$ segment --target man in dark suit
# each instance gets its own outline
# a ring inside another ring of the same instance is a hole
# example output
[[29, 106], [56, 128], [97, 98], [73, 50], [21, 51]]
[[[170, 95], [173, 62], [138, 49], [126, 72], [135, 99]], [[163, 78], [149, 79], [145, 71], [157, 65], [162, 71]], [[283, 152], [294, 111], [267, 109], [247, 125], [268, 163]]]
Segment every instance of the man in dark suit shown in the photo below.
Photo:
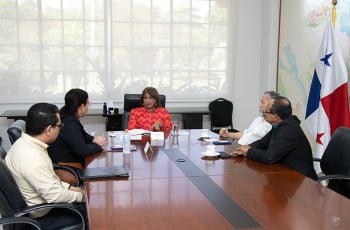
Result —
[[231, 154], [236, 155], [242, 155], [247, 157], [245, 158], [268, 164], [280, 163], [305, 175], [313, 179], [317, 179], [317, 176], [313, 166], [313, 159], [311, 147], [303, 131], [300, 126], [300, 120], [294, 115], [292, 115], [292, 111], [291, 104], [288, 98], [280, 96], [271, 100], [263, 112], [264, 118], [272, 125], [272, 129], [263, 138], [248, 145], [243, 145]]

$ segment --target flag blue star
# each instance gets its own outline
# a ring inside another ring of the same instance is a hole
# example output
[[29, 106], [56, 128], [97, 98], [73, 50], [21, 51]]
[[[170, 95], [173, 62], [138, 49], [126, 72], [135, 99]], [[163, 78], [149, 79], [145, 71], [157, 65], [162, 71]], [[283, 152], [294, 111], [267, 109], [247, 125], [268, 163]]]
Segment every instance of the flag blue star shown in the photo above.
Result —
[[334, 53], [329, 53], [331, 54], [326, 54], [325, 57], [320, 59], [320, 60], [324, 62], [324, 64], [330, 67], [330, 65], [328, 61], [328, 60], [332, 55]]

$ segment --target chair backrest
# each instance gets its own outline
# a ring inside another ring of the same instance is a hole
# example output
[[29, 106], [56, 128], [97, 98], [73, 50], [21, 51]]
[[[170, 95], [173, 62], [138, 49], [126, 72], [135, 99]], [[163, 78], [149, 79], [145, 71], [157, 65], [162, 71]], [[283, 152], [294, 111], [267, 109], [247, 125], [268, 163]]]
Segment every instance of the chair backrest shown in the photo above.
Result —
[[216, 127], [218, 128], [230, 126], [232, 130], [233, 128], [232, 118], [233, 112], [233, 103], [230, 101], [226, 99], [222, 98], [219, 98], [214, 100], [209, 103], [209, 108], [211, 124], [211, 130], [212, 130]]
[[[339, 127], [334, 133], [329, 142], [326, 148], [322, 157], [320, 165], [323, 173], [326, 175], [334, 174], [343, 175], [350, 175], [350, 128]], [[350, 198], [350, 180], [329, 180], [328, 187], [333, 190]]]
[[[130, 116], [130, 111], [134, 108], [136, 108], [142, 106], [141, 95], [142, 94], [124, 94], [124, 110], [122, 120], [122, 128], [123, 130], [127, 129]], [[160, 101], [162, 106], [165, 107], [166, 100], [166, 96], [164, 95], [159, 95]]]
[[1, 217], [10, 217], [27, 207], [27, 205], [15, 181], [4, 160], [0, 158], [0, 179], [1, 183], [0, 190], [0, 213]]
[[0, 145], [0, 157], [1, 159], [5, 159], [7, 153], [5, 149]]
[[13, 122], [7, 130], [8, 136], [9, 134], [9, 139], [12, 145], [19, 137], [20, 137], [23, 131], [25, 131], [25, 126], [26, 124], [24, 120], [17, 120]]

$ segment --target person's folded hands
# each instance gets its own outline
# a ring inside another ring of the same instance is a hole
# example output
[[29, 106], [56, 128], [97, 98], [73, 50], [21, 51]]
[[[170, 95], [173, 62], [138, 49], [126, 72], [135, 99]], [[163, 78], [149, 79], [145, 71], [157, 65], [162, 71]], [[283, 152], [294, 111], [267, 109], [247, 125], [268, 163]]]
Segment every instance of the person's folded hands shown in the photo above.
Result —
[[101, 136], [96, 136], [95, 138], [94, 136], [93, 142], [101, 146], [104, 146], [107, 142], [106, 138]]
[[221, 128], [219, 132], [219, 134], [220, 136], [225, 138], [229, 137], [229, 133], [227, 128]]
[[248, 145], [243, 145], [239, 147], [236, 150], [231, 153], [231, 155], [236, 156], [246, 156], [248, 151], [250, 148], [250, 146]]
[[155, 122], [153, 125], [153, 130], [158, 131], [161, 129], [162, 123], [160, 122]]

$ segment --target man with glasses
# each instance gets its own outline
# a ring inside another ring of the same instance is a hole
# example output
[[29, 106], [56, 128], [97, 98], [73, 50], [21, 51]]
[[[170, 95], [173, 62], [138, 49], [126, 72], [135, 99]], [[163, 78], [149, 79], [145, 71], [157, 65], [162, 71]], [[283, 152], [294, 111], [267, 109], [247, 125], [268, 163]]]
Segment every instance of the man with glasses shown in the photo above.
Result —
[[228, 132], [228, 128], [222, 128], [219, 133], [220, 135], [221, 136], [225, 138], [238, 139], [238, 144], [242, 145], [246, 145], [251, 143], [262, 138], [264, 136], [271, 130], [271, 124], [266, 121], [262, 113], [263, 111], [266, 107], [268, 102], [273, 98], [280, 95], [277, 92], [273, 91], [265, 91], [260, 101], [259, 107], [259, 111], [260, 113], [252, 122], [247, 129], [237, 132]]
[[273, 126], [270, 132], [266, 134], [263, 138], [249, 145], [243, 145], [231, 154], [236, 155], [242, 155], [247, 157], [245, 158], [268, 164], [280, 163], [305, 175], [313, 179], [317, 178], [313, 165], [312, 151], [309, 143], [303, 131], [300, 126], [300, 120], [294, 115], [292, 115], [292, 110], [290, 101], [286, 97], [278, 96], [271, 100], [263, 111], [263, 115], [267, 122], [268, 122]]
[[[63, 125], [61, 122], [57, 106], [46, 103], [39, 103], [34, 105], [28, 110], [26, 124], [26, 133], [22, 133], [22, 135], [12, 146], [6, 156], [5, 161], [15, 180], [27, 204], [31, 206], [36, 204], [47, 203], [67, 202], [69, 203], [85, 201], [85, 193], [83, 189], [79, 187], [74, 187], [69, 184], [64, 182], [55, 174], [52, 162], [48, 154], [47, 149], [49, 144], [55, 141]], [[36, 212], [32, 217], [40, 219], [44, 229], [62, 229], [66, 224], [77, 223], [82, 220], [62, 209], [44, 209]], [[86, 213], [85, 203], [76, 203], [75, 205], [84, 213]]]

